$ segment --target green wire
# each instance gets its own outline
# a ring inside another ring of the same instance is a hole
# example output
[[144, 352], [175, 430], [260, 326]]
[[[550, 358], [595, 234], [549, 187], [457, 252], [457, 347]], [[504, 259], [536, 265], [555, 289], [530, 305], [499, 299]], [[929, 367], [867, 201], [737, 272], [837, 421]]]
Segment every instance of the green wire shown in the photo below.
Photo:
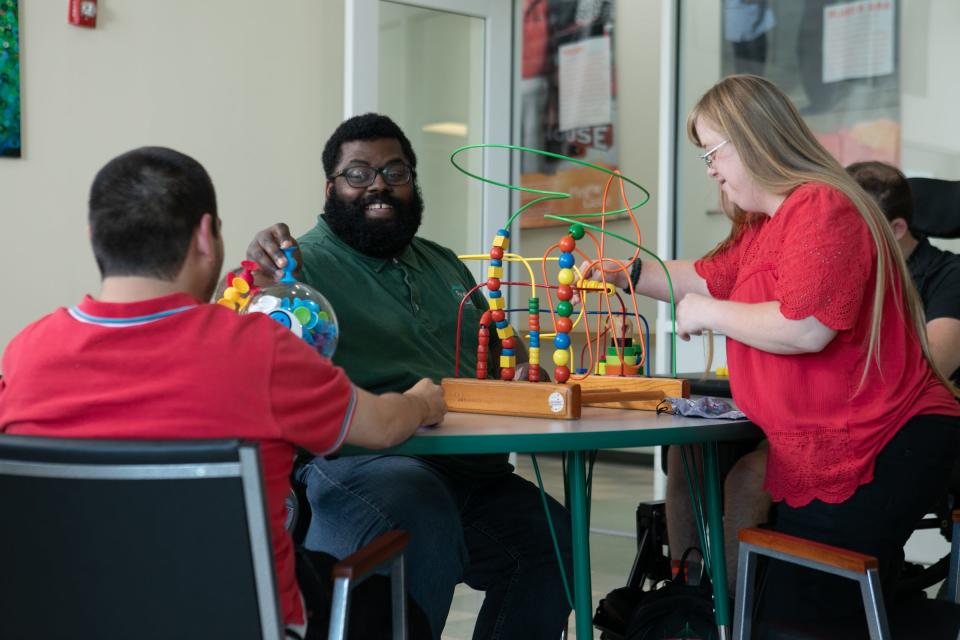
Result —
[[543, 201], [566, 199], [571, 197], [570, 193], [552, 191], [514, 185], [493, 180], [471, 172], [459, 165], [456, 160], [456, 156], [466, 151], [476, 149], [501, 149], [524, 152], [562, 160], [598, 171], [617, 178], [638, 188], [643, 192], [644, 198], [640, 203], [614, 211], [603, 213], [582, 214], [587, 217], [602, 217], [608, 215], [615, 215], [639, 208], [648, 202], [651, 194], [641, 185], [632, 179], [605, 167], [559, 154], [528, 147], [504, 144], [474, 144], [460, 147], [452, 152], [450, 159], [452, 165], [463, 174], [482, 182], [515, 191], [537, 194], [543, 196], [532, 201], [521, 207], [508, 218], [504, 228], [509, 229], [513, 221], [528, 208]]
[[537, 480], [541, 498], [546, 516], [551, 537], [561, 576], [564, 589], [568, 603], [573, 610], [574, 608], [574, 602], [571, 593], [562, 556], [560, 550], [548, 504], [539, 468], [535, 454], [531, 453], [530, 456]]
[[681, 458], [684, 468], [690, 494], [691, 504], [691, 510], [694, 516], [698, 538], [701, 546], [701, 553], [707, 573], [712, 575], [710, 557], [706, 543], [706, 529], [705, 520], [702, 507], [702, 503], [699, 497], [699, 492], [694, 491], [694, 479], [690, 469], [687, 453], [687, 445], [676, 445], [681, 447]]

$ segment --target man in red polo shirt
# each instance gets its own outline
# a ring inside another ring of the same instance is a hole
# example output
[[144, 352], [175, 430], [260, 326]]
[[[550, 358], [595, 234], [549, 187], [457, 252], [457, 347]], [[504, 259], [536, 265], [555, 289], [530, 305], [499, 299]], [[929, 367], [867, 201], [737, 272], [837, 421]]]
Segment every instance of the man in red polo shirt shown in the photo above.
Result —
[[90, 238], [103, 281], [98, 297], [86, 296], [77, 306], [59, 309], [27, 327], [9, 343], [4, 354], [0, 387], [0, 432], [36, 436], [138, 439], [237, 438], [259, 440], [282, 612], [287, 625], [303, 634], [307, 617], [295, 577], [293, 545], [284, 527], [290, 473], [296, 445], [322, 456], [337, 450], [345, 441], [374, 449], [405, 441], [420, 425], [439, 423], [446, 409], [440, 388], [425, 378], [406, 392], [375, 395], [354, 386], [342, 370], [264, 314], [240, 316], [222, 306], [207, 304], [220, 275], [224, 250], [213, 185], [204, 168], [193, 159], [170, 149], [150, 147], [133, 150], [110, 161], [95, 177], [89, 200]]

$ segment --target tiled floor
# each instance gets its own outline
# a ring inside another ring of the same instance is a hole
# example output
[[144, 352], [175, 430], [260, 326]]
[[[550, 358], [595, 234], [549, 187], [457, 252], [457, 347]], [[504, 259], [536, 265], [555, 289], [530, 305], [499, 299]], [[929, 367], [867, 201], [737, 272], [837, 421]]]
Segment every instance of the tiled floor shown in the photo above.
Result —
[[[594, 603], [613, 589], [624, 585], [634, 557], [635, 545], [635, 511], [638, 502], [651, 499], [653, 494], [653, 474], [650, 466], [603, 462], [598, 462], [594, 467], [591, 515], [591, 558], [593, 599]], [[453, 605], [442, 637], [446, 640], [467, 640], [471, 638], [475, 619], [484, 595], [460, 584], [455, 593]], [[559, 500], [563, 499], [563, 481], [560, 457], [538, 456], [538, 461], [546, 490]], [[516, 470], [524, 477], [536, 482], [529, 456], [519, 456]], [[572, 623], [569, 638], [576, 638]]]

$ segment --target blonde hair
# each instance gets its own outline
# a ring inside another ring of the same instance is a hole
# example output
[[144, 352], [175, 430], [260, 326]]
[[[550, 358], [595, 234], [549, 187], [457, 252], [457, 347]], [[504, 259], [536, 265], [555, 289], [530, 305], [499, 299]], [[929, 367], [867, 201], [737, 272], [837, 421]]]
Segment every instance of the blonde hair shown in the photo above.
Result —
[[[817, 140], [787, 96], [768, 80], [754, 75], [733, 75], [725, 78], [708, 90], [692, 109], [687, 120], [687, 136], [698, 146], [702, 146], [696, 127], [701, 120], [724, 134], [739, 156], [745, 171], [759, 188], [767, 193], [787, 194], [807, 182], [824, 183], [840, 191], [849, 198], [864, 219], [877, 249], [876, 276], [869, 339], [868, 354], [873, 354], [879, 368], [879, 333], [888, 278], [893, 282], [897, 273], [902, 284], [903, 304], [927, 361], [940, 380], [957, 396], [959, 391], [937, 368], [931, 356], [926, 336], [925, 319], [920, 299], [886, 218], [876, 203]], [[712, 253], [719, 251], [732, 242], [744, 227], [758, 220], [763, 215], [745, 211], [729, 201], [721, 191], [721, 206], [733, 222], [731, 233]], [[861, 379], [861, 386], [869, 370], [871, 358], [868, 356]]]

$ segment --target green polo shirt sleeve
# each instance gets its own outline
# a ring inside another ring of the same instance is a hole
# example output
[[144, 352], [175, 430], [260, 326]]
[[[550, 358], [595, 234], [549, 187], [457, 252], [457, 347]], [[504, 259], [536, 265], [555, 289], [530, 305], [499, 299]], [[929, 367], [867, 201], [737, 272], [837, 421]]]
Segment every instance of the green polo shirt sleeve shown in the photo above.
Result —
[[[416, 237], [400, 256], [388, 259], [374, 258], [359, 253], [340, 240], [320, 217], [315, 227], [300, 239], [303, 280], [321, 292], [331, 304], [336, 315], [340, 333], [333, 361], [344, 369], [355, 384], [374, 393], [406, 390], [425, 376], [437, 382], [442, 378], [455, 376], [459, 352], [459, 377], [473, 377], [476, 367], [477, 329], [480, 316], [487, 308], [485, 297], [478, 290], [471, 293], [476, 284], [469, 270], [448, 248]], [[511, 471], [506, 454], [499, 455], [429, 457], [429, 461], [454, 473], [473, 477], [495, 475]], [[460, 346], [457, 350], [458, 311], [465, 296], [459, 330]]]

